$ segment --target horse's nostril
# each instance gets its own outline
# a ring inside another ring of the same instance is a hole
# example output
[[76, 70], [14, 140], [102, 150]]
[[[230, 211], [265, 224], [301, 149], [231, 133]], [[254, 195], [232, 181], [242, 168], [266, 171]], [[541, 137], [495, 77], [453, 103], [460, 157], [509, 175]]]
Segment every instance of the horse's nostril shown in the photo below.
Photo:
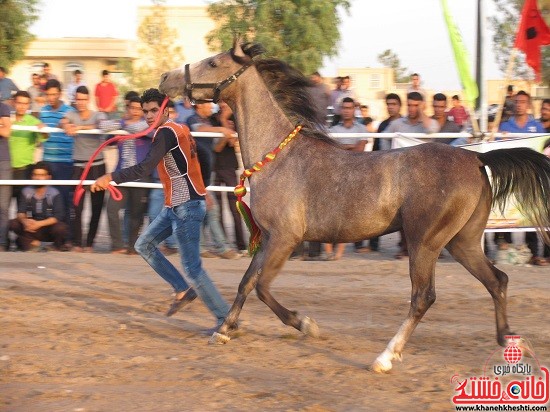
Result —
[[163, 73], [161, 76], [161, 83], [165, 81], [168, 77], [168, 73]]

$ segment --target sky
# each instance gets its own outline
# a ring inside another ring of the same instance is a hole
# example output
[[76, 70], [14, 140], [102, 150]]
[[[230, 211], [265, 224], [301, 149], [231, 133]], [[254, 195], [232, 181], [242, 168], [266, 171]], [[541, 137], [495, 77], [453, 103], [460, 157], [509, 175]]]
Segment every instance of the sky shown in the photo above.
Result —
[[[323, 76], [334, 76], [338, 67], [381, 67], [376, 57], [388, 48], [395, 52], [409, 73], [416, 72], [420, 74], [425, 88], [436, 90], [456, 90], [461, 88], [442, 12], [440, 0], [352, 0], [349, 13], [341, 12], [339, 54], [331, 59], [325, 59], [324, 67], [319, 70]], [[42, 0], [40, 6], [40, 18], [31, 29], [34, 34], [42, 38], [61, 37], [106, 37], [135, 39], [137, 27], [137, 6], [152, 4], [150, 0], [95, 0], [91, 3], [80, 0]], [[475, 50], [477, 0], [447, 0], [453, 18], [463, 37], [464, 42], [472, 58], [472, 73], [474, 73], [473, 60]], [[497, 79], [503, 77], [496, 64], [491, 52], [492, 36], [488, 22], [484, 34], [485, 49], [483, 70], [485, 79]], [[167, 0], [166, 5], [207, 5], [209, 0]], [[497, 12], [493, 0], [483, 0], [486, 18]], [[76, 13], [74, 18], [64, 17], [68, 13]]]

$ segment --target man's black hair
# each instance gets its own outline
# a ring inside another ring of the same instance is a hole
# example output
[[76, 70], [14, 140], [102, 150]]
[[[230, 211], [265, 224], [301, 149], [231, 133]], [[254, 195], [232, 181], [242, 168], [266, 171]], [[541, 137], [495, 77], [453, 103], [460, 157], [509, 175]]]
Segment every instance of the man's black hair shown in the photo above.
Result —
[[52, 175], [52, 171], [50, 166], [47, 162], [41, 161], [38, 162], [32, 166], [32, 171], [39, 169], [44, 170], [46, 170], [50, 176]]
[[87, 87], [85, 86], [79, 86], [76, 90], [75, 94], [76, 93], [77, 93], [89, 95], [89, 91]]
[[144, 91], [142, 96], [141, 97], [141, 104], [152, 102], [157, 102], [160, 108], [167, 95], [162, 94], [159, 90], [154, 88], [151, 88]]
[[61, 83], [56, 79], [51, 79], [47, 81], [44, 88], [46, 90], [48, 90], [52, 88], [56, 88], [60, 91], [62, 90]]
[[420, 101], [424, 101], [424, 99], [421, 93], [417, 92], [411, 92], [407, 94], [407, 100]]
[[395, 93], [390, 93], [388, 94], [387, 94], [385, 99], [387, 103], [388, 100], [397, 100], [401, 106], [402, 102], [401, 99], [399, 95]]
[[441, 93], [436, 93], [433, 97], [433, 101], [442, 101], [447, 102], [447, 98], [445, 94]]

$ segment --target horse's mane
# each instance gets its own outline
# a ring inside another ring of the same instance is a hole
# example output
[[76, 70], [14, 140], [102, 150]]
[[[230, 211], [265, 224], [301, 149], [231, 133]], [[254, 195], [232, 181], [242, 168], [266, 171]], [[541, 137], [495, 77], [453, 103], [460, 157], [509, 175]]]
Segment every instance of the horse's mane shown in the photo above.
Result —
[[[328, 136], [324, 129], [325, 119], [322, 113], [315, 110], [316, 106], [312, 101], [312, 96], [309, 89], [315, 85], [299, 71], [283, 61], [271, 58], [254, 60], [254, 65], [264, 81], [267, 87], [274, 97], [276, 101], [292, 123], [296, 125], [301, 124], [303, 127], [300, 133], [304, 135], [312, 137], [319, 140], [335, 143], [333, 139]], [[245, 54], [251, 58], [263, 52], [263, 48], [255, 44], [246, 44], [242, 47]]]

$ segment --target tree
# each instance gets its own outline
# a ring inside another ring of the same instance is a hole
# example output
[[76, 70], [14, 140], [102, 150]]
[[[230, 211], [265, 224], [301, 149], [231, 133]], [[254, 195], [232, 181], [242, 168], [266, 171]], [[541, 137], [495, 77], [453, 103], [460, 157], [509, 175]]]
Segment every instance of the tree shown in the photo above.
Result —
[[9, 68], [19, 60], [24, 57], [26, 48], [29, 42], [33, 40], [34, 36], [29, 32], [29, 28], [37, 18], [37, 9], [36, 5], [39, 0], [0, 0], [0, 66]]
[[377, 56], [378, 61], [385, 67], [393, 69], [394, 71], [395, 83], [407, 83], [409, 80], [409, 75], [405, 74], [407, 67], [401, 67], [401, 63], [399, 58], [396, 53], [389, 49], [387, 49], [382, 53]]
[[[490, 24], [494, 31], [493, 42], [495, 57], [500, 70], [504, 73], [506, 72], [511, 53], [515, 40], [524, 0], [493, 0], [499, 10], [499, 14], [489, 18]], [[525, 63], [525, 58], [523, 53], [518, 51], [516, 57], [512, 74], [513, 78], [530, 80], [535, 78], [532, 69]], [[542, 80], [546, 85], [550, 84], [550, 47], [544, 47], [542, 50], [543, 67], [542, 74]]]
[[179, 65], [184, 58], [181, 47], [173, 45], [177, 37], [177, 31], [168, 27], [166, 16], [166, 9], [163, 4], [164, 0], [154, 0], [151, 14], [144, 18], [138, 29], [138, 38], [145, 47], [138, 48], [138, 60], [134, 63], [129, 71], [129, 83], [127, 87], [140, 90], [158, 86], [161, 76], [167, 69]]
[[263, 44], [267, 51], [266, 56], [271, 56], [285, 61], [304, 73], [309, 74], [321, 68], [324, 57], [331, 57], [337, 55], [340, 36], [338, 27], [341, 20], [337, 9], [340, 7], [349, 12], [350, 0], [220, 0], [208, 6], [208, 13], [218, 26], [206, 36], [211, 51], [222, 51], [231, 47], [234, 35], [239, 34], [243, 41], [252, 41]]

